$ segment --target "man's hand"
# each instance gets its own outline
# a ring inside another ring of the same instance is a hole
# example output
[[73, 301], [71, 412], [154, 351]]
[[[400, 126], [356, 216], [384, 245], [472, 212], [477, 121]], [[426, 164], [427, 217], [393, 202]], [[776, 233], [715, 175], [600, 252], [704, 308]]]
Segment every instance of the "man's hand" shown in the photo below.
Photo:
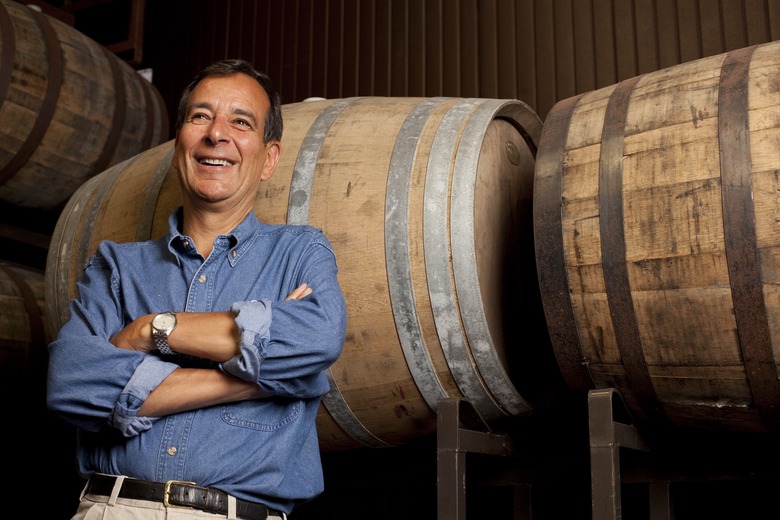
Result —
[[150, 352], [156, 349], [152, 336], [151, 322], [156, 314], [149, 314], [139, 317], [113, 336], [109, 340], [114, 346], [128, 350], [134, 350], [144, 352]]
[[285, 301], [293, 299], [293, 300], [297, 300], [302, 298], [312, 293], [313, 291], [306, 283], [302, 283], [288, 295]]

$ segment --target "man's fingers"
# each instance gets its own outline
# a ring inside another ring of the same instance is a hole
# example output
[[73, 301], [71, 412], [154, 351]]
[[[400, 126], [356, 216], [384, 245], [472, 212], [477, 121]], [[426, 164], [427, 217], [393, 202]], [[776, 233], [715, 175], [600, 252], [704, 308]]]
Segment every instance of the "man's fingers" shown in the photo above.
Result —
[[313, 292], [311, 288], [305, 283], [303, 283], [292, 291], [285, 300], [295, 299], [299, 299], [305, 297]]

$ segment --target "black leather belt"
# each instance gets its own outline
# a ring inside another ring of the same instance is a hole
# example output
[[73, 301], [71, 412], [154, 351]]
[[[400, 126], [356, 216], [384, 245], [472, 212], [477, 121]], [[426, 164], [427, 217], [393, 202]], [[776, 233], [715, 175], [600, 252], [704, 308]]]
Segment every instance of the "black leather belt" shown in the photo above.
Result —
[[[228, 494], [216, 488], [199, 486], [194, 483], [174, 480], [166, 482], [155, 482], [129, 478], [125, 478], [117, 496], [124, 498], [150, 501], [163, 503], [167, 507], [189, 507], [212, 513], [227, 515], [228, 511]], [[281, 512], [273, 510], [262, 504], [236, 499], [236, 514], [238, 518], [249, 520], [264, 520], [270, 516], [286, 517]], [[87, 494], [110, 496], [117, 478], [109, 475], [94, 474], [90, 476], [86, 491]]]

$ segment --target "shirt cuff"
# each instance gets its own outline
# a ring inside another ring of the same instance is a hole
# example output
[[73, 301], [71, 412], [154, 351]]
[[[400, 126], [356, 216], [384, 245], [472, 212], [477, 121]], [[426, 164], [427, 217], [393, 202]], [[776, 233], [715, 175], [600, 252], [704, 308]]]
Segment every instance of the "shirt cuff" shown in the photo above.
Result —
[[230, 309], [236, 316], [235, 320], [239, 331], [239, 354], [227, 361], [220, 364], [220, 368], [227, 373], [244, 380], [256, 382], [259, 377], [260, 366], [264, 358], [261, 344], [270, 337], [271, 307], [269, 300], [249, 301], [236, 302]]
[[176, 364], [164, 361], [156, 356], [147, 356], [137, 368], [120, 395], [119, 399], [115, 406], [110, 419], [111, 425], [116, 428], [126, 437], [131, 437], [149, 429], [157, 418], [138, 416], [138, 411], [151, 392], [179, 366]]

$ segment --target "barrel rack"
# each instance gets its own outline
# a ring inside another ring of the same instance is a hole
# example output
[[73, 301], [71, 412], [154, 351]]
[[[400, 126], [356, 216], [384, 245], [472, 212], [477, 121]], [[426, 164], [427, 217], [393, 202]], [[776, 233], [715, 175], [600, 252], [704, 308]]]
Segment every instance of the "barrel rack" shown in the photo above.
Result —
[[[506, 457], [517, 457], [521, 455], [510, 434], [494, 433], [468, 400], [447, 397], [439, 402], [437, 432], [437, 520], [466, 520], [466, 457], [468, 453]], [[619, 393], [613, 389], [590, 390], [588, 401], [591, 470], [592, 520], [617, 520], [621, 519], [621, 484], [620, 451], [624, 448], [645, 451], [650, 450], [636, 426], [627, 421], [631, 417]], [[670, 520], [672, 515], [668, 481], [649, 482], [651, 520]], [[516, 481], [514, 520], [532, 520], [530, 485]]]
[[[457, 398], [443, 398], [438, 402], [437, 423], [437, 520], [466, 520], [466, 457], [468, 453], [474, 453], [504, 457], [514, 456], [518, 450], [513, 446], [511, 437], [506, 434], [493, 433], [491, 429], [468, 400]], [[528, 490], [526, 485], [518, 488]]]
[[[675, 516], [672, 489], [674, 483], [694, 483], [718, 481], [773, 484], [780, 482], [779, 455], [773, 433], [750, 438], [745, 444], [755, 441], [756, 447], [743, 457], [750, 447], [741, 445], [731, 449], [703, 433], [668, 435], [661, 441], [652, 427], [635, 424], [619, 392], [610, 388], [590, 390], [587, 400], [590, 495], [592, 520], [622, 520], [624, 511], [621, 490], [624, 484], [634, 486], [631, 490], [642, 492], [642, 486], [646, 486], [646, 512], [651, 520], [672, 520]], [[520, 470], [527, 455], [538, 446], [517, 442], [512, 433], [496, 433], [479, 415], [468, 400], [447, 397], [439, 402], [437, 437], [437, 520], [466, 520], [467, 478], [466, 456], [470, 453], [496, 460], [495, 468], [513, 468], [509, 472], [499, 469], [492, 485], [512, 487], [512, 520], [532, 520], [532, 477]]]

